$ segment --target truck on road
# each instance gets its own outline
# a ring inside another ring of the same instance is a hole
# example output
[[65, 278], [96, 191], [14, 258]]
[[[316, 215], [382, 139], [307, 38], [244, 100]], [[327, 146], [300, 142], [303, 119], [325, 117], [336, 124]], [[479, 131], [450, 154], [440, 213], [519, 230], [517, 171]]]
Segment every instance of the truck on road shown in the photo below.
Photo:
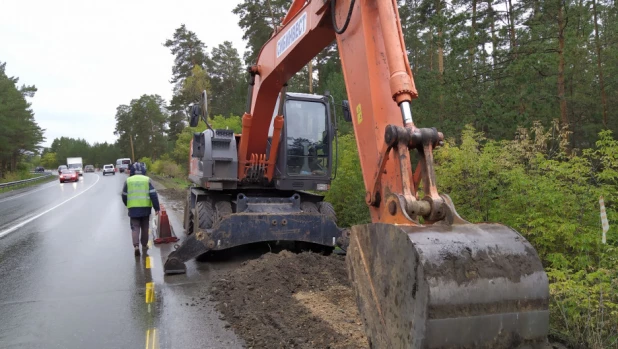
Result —
[[68, 158], [67, 159], [67, 164], [68, 168], [75, 171], [81, 176], [83, 176], [83, 161], [81, 157], [70, 157]]

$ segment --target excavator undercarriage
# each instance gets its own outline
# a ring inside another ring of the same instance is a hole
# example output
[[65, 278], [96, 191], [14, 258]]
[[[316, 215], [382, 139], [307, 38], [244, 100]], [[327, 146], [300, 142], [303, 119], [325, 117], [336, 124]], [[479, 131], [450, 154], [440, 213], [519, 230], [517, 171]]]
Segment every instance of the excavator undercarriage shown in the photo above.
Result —
[[[253, 196], [248, 192], [236, 194], [234, 200], [225, 195], [210, 195], [203, 189], [191, 188], [185, 209], [185, 227], [188, 237], [168, 258], [164, 267], [166, 273], [171, 274], [186, 272], [185, 262], [211, 251], [224, 250], [243, 245], [267, 242], [277, 243], [288, 242], [299, 244], [306, 243], [306, 248], [316, 244], [323, 250], [332, 251], [337, 244], [342, 245], [342, 236], [348, 232], [337, 227], [334, 209], [330, 203], [321, 201], [322, 197], [305, 193], [287, 193], [291, 196], [274, 197], [271, 193], [255, 192]], [[191, 201], [195, 203], [191, 209]]]
[[[449, 196], [438, 192], [432, 152], [443, 144], [444, 135], [435, 128], [417, 128], [412, 117], [411, 101], [418, 97], [403, 38], [396, 0], [294, 0], [288, 13], [263, 47], [254, 65], [250, 67], [247, 108], [242, 120], [242, 133], [209, 129], [193, 137], [189, 179], [195, 184], [190, 190], [185, 211], [185, 227], [188, 237], [169, 257], [165, 265], [166, 274], [186, 272], [185, 262], [207, 252], [258, 242], [277, 241], [314, 244], [331, 250], [337, 246], [346, 251], [348, 269], [371, 348], [543, 348], [547, 340], [549, 321], [549, 293], [548, 280], [539, 257], [530, 243], [514, 229], [498, 224], [471, 224], [458, 215]], [[333, 40], [337, 44], [349, 100], [342, 101], [344, 119], [353, 123], [366, 192], [365, 197], [373, 223], [355, 226], [348, 231], [338, 227], [333, 207], [314, 192], [328, 189], [333, 178], [333, 153], [338, 155], [335, 117], [331, 116], [329, 96], [287, 93], [285, 83]], [[196, 125], [200, 115], [206, 121], [207, 99], [204, 93], [201, 106], [193, 106], [191, 125]], [[413, 165], [411, 152], [418, 161]]]

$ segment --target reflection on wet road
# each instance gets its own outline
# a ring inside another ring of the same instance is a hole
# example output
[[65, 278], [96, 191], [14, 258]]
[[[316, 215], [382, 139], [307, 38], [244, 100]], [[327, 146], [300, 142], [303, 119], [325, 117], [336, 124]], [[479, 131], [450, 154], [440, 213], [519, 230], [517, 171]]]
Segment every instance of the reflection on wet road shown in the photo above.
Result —
[[[188, 309], [179, 305], [201, 293], [207, 284], [208, 267], [190, 265], [190, 274], [176, 277], [163, 277], [162, 260], [173, 246], [152, 246], [147, 255], [134, 258], [130, 235], [127, 211], [119, 197], [126, 175], [102, 176], [98, 173], [86, 173], [79, 182], [61, 184], [56, 181], [23, 191], [8, 193], [0, 197], [0, 348], [240, 348], [240, 342], [218, 319], [216, 312], [209, 307], [201, 309]], [[170, 219], [175, 226], [180, 225], [179, 219], [171, 212]]]
[[0, 341], [3, 347], [40, 348], [143, 348], [146, 331], [151, 324], [144, 299], [145, 284], [151, 269], [145, 269], [143, 259], [136, 263], [127, 229], [129, 223], [124, 206], [119, 197], [124, 176], [112, 176], [102, 177], [97, 174], [86, 174], [78, 183], [47, 183], [44, 188], [31, 193], [0, 199], [0, 233], [5, 235], [0, 241], [0, 315]]

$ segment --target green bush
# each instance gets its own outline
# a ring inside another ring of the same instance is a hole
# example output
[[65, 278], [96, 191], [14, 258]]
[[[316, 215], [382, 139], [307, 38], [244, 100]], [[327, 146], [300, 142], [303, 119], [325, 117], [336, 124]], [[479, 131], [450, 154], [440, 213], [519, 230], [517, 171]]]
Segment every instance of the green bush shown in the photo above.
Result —
[[194, 133], [199, 132], [203, 132], [206, 128], [204, 121], [200, 121], [197, 127], [193, 128], [189, 127], [185, 128], [178, 136], [173, 152], [172, 151], [171, 156], [176, 163], [183, 169], [183, 173], [188, 173], [188, 164], [190, 156], [189, 151], [190, 147], [190, 143], [192, 139]]
[[[616, 279], [616, 268], [593, 268], [578, 270], [568, 269], [564, 270], [549, 268], [548, 273], [550, 281], [550, 297], [551, 335], [558, 338], [573, 348], [589, 348], [593, 349], [616, 348], [618, 344], [618, 283]], [[611, 247], [605, 249], [608, 255], [616, 256], [616, 249]], [[615, 266], [615, 260], [608, 264]]]
[[227, 129], [232, 130], [236, 133], [242, 133], [242, 120], [240, 116], [233, 116], [225, 117], [221, 115], [217, 115], [212, 118], [211, 123], [211, 127], [214, 129]]
[[21, 170], [23, 171], [11, 172], [7, 172], [3, 174], [5, 175], [1, 178], [1, 182], [4, 182], [2, 183], [17, 181], [32, 178], [32, 173], [31, 175], [29, 171], [25, 171]]
[[172, 178], [181, 178], [184, 176], [184, 172], [182, 168], [177, 164], [170, 160], [163, 160], [161, 166], [161, 174]]
[[170, 156], [166, 154], [159, 159], [149, 165], [146, 163], [152, 161], [148, 158], [143, 158], [141, 161], [147, 164], [149, 171], [154, 174], [168, 177], [173, 178], [182, 178], [186, 177], [184, 170], [177, 164], [173, 161], [172, 161]]
[[146, 166], [147, 172], [153, 171], [152, 170], [152, 160], [148, 157], [143, 157], [138, 161], [144, 163]]
[[599, 218], [599, 196], [604, 195], [609, 220], [615, 222], [618, 217], [615, 210], [618, 169], [618, 144], [608, 131], [602, 132], [595, 148], [578, 153], [567, 149], [565, 140], [568, 134], [557, 127], [547, 130], [537, 124], [530, 130], [520, 130], [517, 140], [498, 142], [485, 139], [482, 134], [469, 127], [464, 130], [460, 146], [449, 142], [436, 152], [438, 189], [443, 193], [450, 194], [460, 215], [471, 222], [500, 222], [517, 230], [529, 240], [538, 252], [550, 280], [551, 303], [550, 311], [552, 335], [561, 339], [575, 347], [596, 348], [616, 347], [618, 339], [618, 301], [616, 272], [618, 265], [616, 254], [617, 237], [615, 226], [610, 226], [606, 245], [601, 244], [601, 228]]
[[152, 164], [150, 172], [154, 174], [161, 175], [162, 173], [162, 167], [163, 163], [161, 160], [157, 160], [153, 163]]
[[357, 224], [362, 224], [370, 222], [369, 209], [365, 202], [365, 190], [355, 138], [352, 134], [339, 137], [339, 153], [337, 173], [336, 179], [331, 183], [331, 188], [326, 195], [326, 200], [333, 204], [336, 212], [339, 226], [345, 227]]

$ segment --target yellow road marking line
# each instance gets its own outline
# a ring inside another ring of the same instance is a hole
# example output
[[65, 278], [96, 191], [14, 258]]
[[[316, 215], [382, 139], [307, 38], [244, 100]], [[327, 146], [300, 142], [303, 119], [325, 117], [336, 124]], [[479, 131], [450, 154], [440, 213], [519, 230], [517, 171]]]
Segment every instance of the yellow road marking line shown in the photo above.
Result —
[[148, 269], [152, 268], [152, 261], [150, 256], [149, 256], [147, 257], [146, 258], [146, 268]]
[[145, 349], [150, 349], [149, 341], [150, 339], [150, 330], [149, 328], [146, 332]]
[[153, 244], [154, 234], [153, 236], [152, 230], [153, 229], [149, 228], [149, 237], [151, 237], [148, 242], [148, 247], [151, 248], [152, 248]]
[[151, 328], [146, 331], [145, 349], [157, 349], [159, 348], [157, 335], [156, 330], [156, 328]]
[[146, 283], [145, 302], [148, 304], [152, 303], [154, 300], [154, 282], [148, 282], [150, 283]]

